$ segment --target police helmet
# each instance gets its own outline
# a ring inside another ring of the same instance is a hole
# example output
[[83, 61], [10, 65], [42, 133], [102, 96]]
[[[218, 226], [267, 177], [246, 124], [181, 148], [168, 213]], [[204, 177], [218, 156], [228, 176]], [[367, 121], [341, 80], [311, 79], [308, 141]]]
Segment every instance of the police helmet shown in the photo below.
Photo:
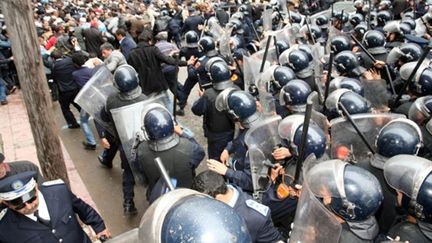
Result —
[[377, 13], [377, 18], [378, 26], [383, 26], [389, 21], [392, 19], [392, 16], [390, 12], [386, 10], [382, 10]]
[[299, 13], [291, 11], [290, 14], [289, 18], [290, 18], [291, 23], [295, 23], [300, 24], [302, 21], [302, 17]]
[[[140, 241], [165, 243], [172, 242], [193, 242], [229, 242], [233, 241], [241, 243], [252, 242], [245, 221], [228, 205], [201, 193], [188, 189], [177, 189], [169, 192], [150, 205], [142, 218], [138, 232], [138, 238]], [[211, 223], [208, 222], [211, 218]]]
[[426, 128], [432, 135], [432, 123], [431, 119], [432, 113], [432, 96], [428, 95], [430, 96], [425, 96], [417, 98], [413, 104], [411, 106], [409, 110], [408, 117], [409, 119], [413, 121], [420, 126], [426, 126]]
[[[293, 114], [286, 117], [279, 123], [278, 130], [280, 137], [287, 140], [293, 153], [299, 156], [299, 148], [301, 144], [301, 139], [303, 131], [304, 114]], [[305, 157], [314, 154], [316, 158], [320, 158], [324, 155], [326, 148], [326, 137], [322, 128], [320, 127], [312, 121], [311, 121], [309, 125], [307, 136], [307, 140], [304, 152]]]
[[289, 45], [286, 41], [278, 40], [276, 43], [278, 50], [279, 54], [288, 49], [289, 49]]
[[239, 120], [244, 127], [248, 128], [256, 121], [260, 118], [260, 114], [257, 111], [256, 102], [253, 96], [247, 92], [238, 90], [237, 91], [231, 92], [227, 98], [228, 112], [235, 120]]
[[281, 87], [288, 83], [289, 81], [294, 79], [296, 78], [295, 73], [291, 68], [283, 66], [279, 66], [277, 67], [276, 67], [273, 73], [273, 76], [274, 80], [278, 82], [278, 83]]
[[175, 134], [174, 129], [174, 122], [172, 116], [166, 108], [159, 104], [153, 103], [148, 105], [147, 105], [142, 114], [143, 128], [144, 136], [148, 142], [150, 149], [157, 151], [164, 151], [169, 149], [177, 145], [179, 141], [179, 137]]
[[119, 92], [128, 92], [133, 90], [138, 87], [139, 82], [138, 75], [134, 68], [132, 66], [128, 65], [122, 65], [118, 67], [114, 73], [115, 86], [121, 91]]
[[242, 22], [238, 19], [234, 19], [230, 20], [230, 23], [233, 28], [233, 32], [241, 35], [244, 34], [243, 26]]
[[363, 39], [364, 34], [368, 31], [368, 28], [366, 23], [364, 22], [359, 23], [357, 26], [354, 27], [354, 33], [357, 39]]
[[310, 169], [305, 176], [310, 189], [316, 197], [322, 198], [327, 208], [337, 215], [345, 220], [348, 224], [368, 220], [376, 213], [384, 199], [381, 186], [377, 178], [368, 171], [360, 167], [349, 164], [340, 160], [329, 160], [317, 164]]
[[215, 49], [215, 42], [212, 37], [205, 36], [199, 40], [199, 47], [202, 52], [206, 54], [204, 55], [210, 56], [208, 55], [213, 56], [217, 54], [217, 53]]
[[341, 109], [338, 103], [342, 103], [347, 110], [350, 115], [364, 113], [368, 113], [370, 106], [368, 100], [356, 93], [350, 90], [342, 88], [334, 91], [329, 95], [327, 100], [325, 104], [327, 108], [327, 115], [329, 119], [332, 119], [340, 116], [343, 114]]
[[414, 84], [410, 86], [415, 86], [411, 88], [421, 95], [432, 95], [432, 67], [427, 67], [429, 68], [424, 69], [419, 78], [415, 80]]
[[333, 17], [336, 20], [344, 22], [342, 23], [347, 23], [349, 18], [348, 15], [348, 13], [344, 12], [338, 12], [336, 13], [335, 13]]
[[306, 107], [307, 100], [309, 96], [312, 92], [312, 90], [308, 83], [302, 80], [298, 79], [293, 79], [284, 85], [281, 90], [280, 95], [280, 104], [289, 107], [294, 111], [300, 112], [304, 112]]
[[363, 38], [363, 42], [365, 46], [371, 54], [381, 54], [386, 53], [386, 50], [384, 46], [385, 44], [385, 37], [383, 33], [379, 31], [375, 30], [371, 30], [366, 32]]
[[358, 77], [362, 75], [362, 73], [366, 70], [361, 66], [359, 65], [359, 61], [356, 55], [354, 54], [350, 51], [342, 51], [336, 55], [334, 60], [334, 64], [337, 70], [340, 74], [343, 74], [348, 75], [352, 77]]
[[294, 70], [296, 73], [305, 69], [309, 66], [309, 62], [311, 61], [307, 53], [301, 50], [292, 50], [288, 56], [288, 66]]
[[432, 223], [432, 161], [426, 159], [418, 156], [410, 155], [398, 155], [388, 159], [384, 166], [384, 176], [388, 184], [397, 191], [402, 192], [402, 197], [401, 204], [402, 208], [406, 210], [408, 214], [416, 218], [418, 221], [417, 223], [421, 225], [423, 222]]
[[343, 51], [350, 51], [352, 48], [352, 46], [349, 38], [344, 35], [340, 35], [333, 37], [331, 40], [331, 45], [330, 43], [331, 49], [335, 55]]
[[404, 18], [406, 19], [402, 19], [401, 23], [407, 24], [410, 28], [411, 30], [415, 30], [416, 26], [416, 24], [415, 20], [408, 18]]
[[401, 52], [402, 56], [401, 54], [400, 60], [404, 62], [405, 63], [409, 62], [416, 61], [422, 56], [423, 52], [422, 48], [418, 45], [414, 43], [403, 43], [399, 48]]
[[387, 123], [380, 131], [375, 142], [377, 149], [377, 153], [383, 156], [389, 158], [401, 154], [406, 154], [417, 155], [418, 152], [422, 145], [422, 135], [420, 129], [417, 124], [410, 120], [405, 118], [398, 118]]
[[225, 62], [219, 61], [221, 62], [216, 62], [211, 65], [209, 69], [209, 75], [212, 81], [213, 87], [214, 89], [219, 90], [223, 90], [229, 87], [232, 87], [233, 83], [231, 80], [231, 71], [228, 66]]
[[328, 28], [328, 24], [329, 20], [327, 16], [323, 15], [319, 15], [315, 20], [316, 25], [320, 27], [322, 29], [326, 29]]
[[364, 17], [363, 15], [359, 13], [355, 13], [355, 14], [351, 16], [350, 21], [351, 25], [354, 27], [358, 25], [359, 24], [364, 21]]
[[330, 83], [330, 90], [332, 91], [342, 88], [350, 90], [362, 96], [364, 96], [364, 88], [362, 84], [358, 79], [346, 77], [338, 77], [333, 79], [332, 79]]
[[198, 47], [199, 36], [195, 31], [191, 30], [191, 31], [186, 32], [185, 37], [186, 42], [186, 46], [191, 48]]

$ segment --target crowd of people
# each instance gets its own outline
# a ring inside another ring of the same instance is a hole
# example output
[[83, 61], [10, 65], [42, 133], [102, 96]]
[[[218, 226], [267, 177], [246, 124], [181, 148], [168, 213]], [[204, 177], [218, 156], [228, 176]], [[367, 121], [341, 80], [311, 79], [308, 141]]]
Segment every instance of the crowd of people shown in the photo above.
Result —
[[[241, 242], [432, 242], [432, 68], [431, 64], [432, 12], [427, 1], [387, 0], [359, 1], [300, 1], [294, 0], [248, 1], [133, 1], [129, 0], [69, 1], [33, 0], [34, 21], [46, 74], [53, 100], [59, 103], [69, 129], [81, 128], [85, 136], [84, 149], [96, 150], [97, 142], [88, 119], [93, 116], [103, 152], [97, 158], [102, 166], [112, 169], [114, 156], [119, 150], [122, 170], [123, 210], [125, 216], [137, 214], [134, 199], [134, 187], [136, 183], [145, 185], [150, 206], [143, 218], [137, 237], [144, 242], [179, 242], [198, 237], [212, 243], [233, 234]], [[89, 240], [81, 230], [74, 214], [93, 228], [99, 238], [106, 240], [112, 236], [97, 212], [69, 191], [62, 181], [44, 182], [35, 168], [26, 162], [3, 163], [4, 157], [0, 153], [0, 199], [3, 206], [0, 215], [0, 242], [20, 242], [30, 239], [36, 242], [85, 242]], [[6, 95], [19, 87], [6, 23], [0, 21], [2, 28], [0, 39], [0, 103], [7, 105]], [[207, 150], [176, 120], [184, 115], [188, 103], [193, 114], [201, 117]], [[107, 95], [102, 101], [90, 100], [82, 105], [76, 98], [90, 87]], [[227, 228], [205, 227], [205, 215]], [[154, 160], [161, 160], [170, 178], [164, 177]], [[189, 95], [198, 83], [199, 99], [191, 101]], [[207, 155], [206, 170], [197, 175], [196, 170]], [[187, 80], [178, 80], [179, 66], [187, 71]], [[79, 123], [70, 108], [72, 104], [79, 112]], [[218, 221], [222, 214], [233, 220]], [[214, 205], [214, 212], [204, 205]], [[167, 193], [170, 186], [178, 188]], [[159, 215], [161, 206], [166, 213]]]

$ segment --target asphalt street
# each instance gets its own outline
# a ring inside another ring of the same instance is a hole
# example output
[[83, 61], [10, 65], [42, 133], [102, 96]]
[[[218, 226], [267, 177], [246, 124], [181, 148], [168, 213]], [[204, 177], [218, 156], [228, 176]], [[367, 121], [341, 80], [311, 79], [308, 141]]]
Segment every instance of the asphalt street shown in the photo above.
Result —
[[[103, 168], [98, 162], [97, 157], [102, 151], [102, 147], [98, 145], [96, 151], [89, 151], [83, 149], [82, 141], [84, 141], [84, 135], [80, 129], [68, 129], [60, 109], [58, 102], [55, 102], [55, 111], [57, 124], [62, 127], [60, 131], [60, 136], [74, 163], [77, 170], [88, 189], [89, 192], [95, 202], [100, 213], [114, 236], [118, 235], [131, 229], [139, 226], [140, 220], [148, 206], [145, 196], [145, 188], [139, 184], [135, 188], [135, 203], [139, 213], [136, 216], [128, 217], [123, 216], [123, 211], [122, 204], [123, 200], [121, 182], [121, 175], [120, 160], [117, 154], [112, 169]], [[188, 128], [194, 133], [198, 142], [206, 148], [206, 140], [203, 135], [202, 122], [202, 117], [198, 117], [192, 114], [190, 109], [192, 104], [198, 97], [198, 85], [196, 85], [188, 99], [188, 104], [185, 109], [185, 116], [179, 117], [177, 119], [179, 123]], [[182, 84], [186, 78], [186, 72], [184, 68], [180, 68], [179, 80]], [[205, 159], [197, 169], [198, 173], [205, 169]], [[70, 106], [78, 121], [79, 115], [76, 109]], [[89, 122], [93, 128], [94, 134], [97, 137], [93, 122]]]

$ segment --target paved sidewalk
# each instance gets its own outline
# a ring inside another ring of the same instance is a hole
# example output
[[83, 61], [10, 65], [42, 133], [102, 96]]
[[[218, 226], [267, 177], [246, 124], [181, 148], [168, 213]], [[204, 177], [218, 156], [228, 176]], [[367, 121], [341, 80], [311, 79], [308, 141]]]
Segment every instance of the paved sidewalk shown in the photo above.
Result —
[[[3, 142], [4, 154], [7, 162], [19, 160], [28, 160], [40, 166], [37, 156], [35, 144], [30, 126], [29, 120], [23, 99], [21, 91], [17, 90], [15, 93], [7, 97], [9, 104], [7, 105], [0, 106], [0, 132]], [[68, 174], [72, 191], [78, 196], [96, 209], [96, 206], [75, 167], [74, 164], [64, 146], [62, 142], [62, 148]]]

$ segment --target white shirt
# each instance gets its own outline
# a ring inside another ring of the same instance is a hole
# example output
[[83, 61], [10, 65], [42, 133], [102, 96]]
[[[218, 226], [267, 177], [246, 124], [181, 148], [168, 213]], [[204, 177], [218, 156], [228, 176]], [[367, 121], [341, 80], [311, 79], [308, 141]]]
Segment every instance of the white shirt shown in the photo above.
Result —
[[[38, 192], [38, 198], [39, 202], [38, 209], [37, 208], [38, 212], [40, 218], [50, 221], [50, 217], [46, 202], [44, 198], [42, 193], [39, 190]], [[34, 221], [37, 221], [37, 219], [35, 215], [34, 214], [30, 214], [28, 215], [24, 215], [26, 216]]]

